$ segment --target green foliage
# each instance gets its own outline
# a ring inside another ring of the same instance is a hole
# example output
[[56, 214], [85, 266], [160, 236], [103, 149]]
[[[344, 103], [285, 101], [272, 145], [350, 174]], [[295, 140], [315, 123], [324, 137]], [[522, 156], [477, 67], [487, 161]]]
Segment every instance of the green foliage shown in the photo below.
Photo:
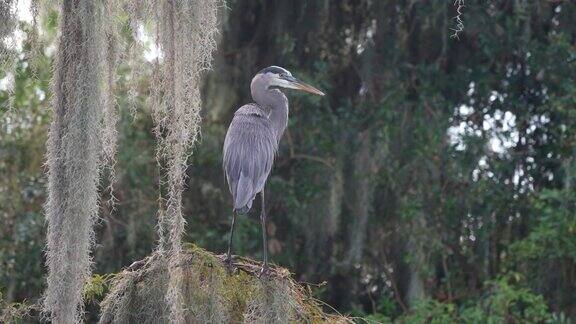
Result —
[[404, 318], [400, 320], [400, 322], [413, 323], [432, 323], [436, 324], [445, 323], [457, 323], [457, 315], [456, 308], [454, 304], [443, 303], [432, 299], [426, 299], [428, 300], [423, 300], [417, 303], [413, 311]]
[[392, 319], [398, 316], [398, 312], [396, 304], [394, 300], [387, 296], [382, 296], [378, 301], [375, 308], [372, 312], [368, 313], [364, 311], [358, 307], [354, 307], [352, 311], [353, 315], [364, 320], [369, 323], [375, 322], [380, 323], [393, 323]]
[[88, 282], [84, 286], [83, 296], [84, 300], [88, 303], [101, 301], [108, 292], [110, 288], [111, 283], [115, 278], [117, 274], [108, 274], [102, 275], [98, 274], [94, 274]]
[[468, 301], [461, 306], [432, 299], [421, 300], [408, 315], [398, 318], [397, 322], [408, 323], [523, 323], [540, 323], [552, 321], [555, 317], [549, 310], [543, 297], [535, 294], [528, 289], [519, 287], [522, 276], [516, 273], [512, 273], [498, 278], [485, 283], [486, 294], [478, 300]]
[[524, 260], [543, 262], [554, 260], [569, 260], [576, 264], [576, 218], [574, 212], [576, 205], [576, 192], [569, 190], [545, 190], [535, 197], [533, 205], [534, 211], [538, 216], [527, 237], [510, 245], [510, 251], [511, 259], [516, 262]]
[[512, 273], [493, 280], [486, 283], [488, 293], [486, 297], [482, 298], [476, 305], [467, 307], [460, 311], [462, 320], [468, 323], [499, 323], [506, 322], [539, 323], [544, 322], [551, 319], [551, 315], [543, 297], [535, 294], [528, 289], [519, 287], [522, 278], [521, 274]]

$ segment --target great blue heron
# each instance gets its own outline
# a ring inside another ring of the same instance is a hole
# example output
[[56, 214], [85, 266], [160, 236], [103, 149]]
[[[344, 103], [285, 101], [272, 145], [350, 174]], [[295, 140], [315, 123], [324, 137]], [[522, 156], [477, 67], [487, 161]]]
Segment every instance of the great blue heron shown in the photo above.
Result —
[[244, 215], [248, 213], [257, 194], [261, 195], [261, 220], [263, 236], [263, 266], [260, 274], [265, 274], [268, 268], [265, 197], [265, 184], [271, 170], [279, 142], [287, 126], [289, 109], [287, 97], [278, 88], [296, 89], [323, 96], [323, 92], [294, 78], [290, 72], [283, 68], [276, 66], [271, 66], [263, 69], [255, 75], [251, 82], [251, 94], [254, 102], [240, 107], [235, 113], [226, 135], [223, 151], [223, 165], [230, 191], [233, 198], [233, 213], [228, 246], [227, 259], [228, 267], [232, 268], [232, 258], [231, 253], [235, 219], [237, 215]]

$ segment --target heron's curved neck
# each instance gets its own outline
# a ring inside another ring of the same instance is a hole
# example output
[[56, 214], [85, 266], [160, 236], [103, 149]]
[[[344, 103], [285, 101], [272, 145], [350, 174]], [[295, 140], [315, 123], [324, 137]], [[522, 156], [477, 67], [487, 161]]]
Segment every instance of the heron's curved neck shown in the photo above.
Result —
[[276, 133], [276, 138], [279, 142], [287, 126], [289, 110], [288, 105], [288, 101], [285, 95], [279, 89], [270, 89], [258, 80], [253, 80], [251, 87], [251, 93], [254, 101], [263, 108], [269, 112], [269, 118]]

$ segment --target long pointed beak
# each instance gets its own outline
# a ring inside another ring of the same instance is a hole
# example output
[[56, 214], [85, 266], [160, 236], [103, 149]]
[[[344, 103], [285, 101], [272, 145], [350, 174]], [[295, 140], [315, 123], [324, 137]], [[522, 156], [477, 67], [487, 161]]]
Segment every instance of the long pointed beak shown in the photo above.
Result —
[[290, 84], [293, 89], [301, 90], [307, 92], [318, 95], [322, 96], [326, 95], [323, 92], [316, 88], [297, 79], [293, 77], [291, 77], [287, 78], [287, 80]]
[[322, 96], [326, 95], [323, 92], [316, 88], [308, 84], [304, 83], [300, 81], [297, 81], [295, 84], [296, 88], [310, 93]]

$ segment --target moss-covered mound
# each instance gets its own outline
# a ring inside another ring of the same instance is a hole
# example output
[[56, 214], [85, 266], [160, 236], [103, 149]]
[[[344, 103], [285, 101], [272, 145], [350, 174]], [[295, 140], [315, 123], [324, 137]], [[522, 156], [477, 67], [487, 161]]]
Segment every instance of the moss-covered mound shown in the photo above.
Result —
[[[187, 245], [183, 263], [186, 319], [187, 323], [280, 323], [295, 322], [318, 323], [324, 322], [335, 323], [352, 322], [348, 318], [338, 315], [329, 315], [323, 312], [317, 301], [311, 297], [309, 293], [292, 279], [288, 270], [273, 266], [267, 276], [259, 278], [260, 264], [252, 260], [236, 257], [235, 262], [236, 270], [231, 274], [223, 262], [223, 256], [218, 256], [192, 245]], [[102, 303], [102, 312], [100, 323], [168, 323], [168, 310], [164, 297], [167, 288], [168, 278], [166, 261], [160, 254], [155, 254], [134, 264], [116, 277], [110, 292]]]

